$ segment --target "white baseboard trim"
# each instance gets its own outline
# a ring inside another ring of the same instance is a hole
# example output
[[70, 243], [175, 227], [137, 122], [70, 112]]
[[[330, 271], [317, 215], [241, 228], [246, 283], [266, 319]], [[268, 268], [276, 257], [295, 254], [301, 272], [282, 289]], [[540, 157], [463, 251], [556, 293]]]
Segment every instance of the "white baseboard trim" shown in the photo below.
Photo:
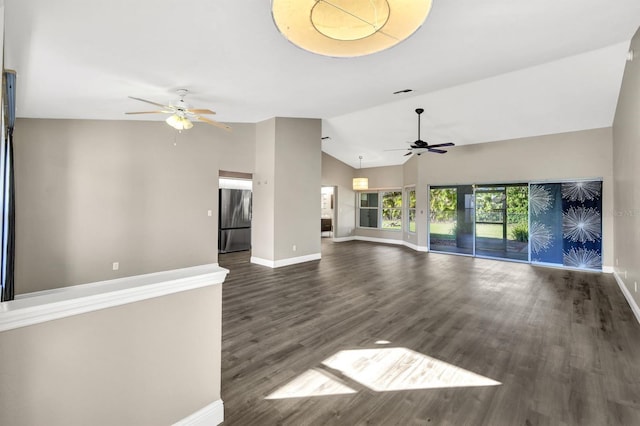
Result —
[[250, 261], [250, 263], [253, 263], [262, 266], [273, 268], [276, 262], [265, 259], [253, 256], [251, 256]]
[[602, 268], [602, 272], [605, 273], [614, 273], [614, 268], [611, 266], [603, 266]]
[[395, 239], [379, 238], [375, 237], [359, 236], [355, 236], [354, 239], [357, 240], [361, 241], [374, 242], [386, 244], [403, 245], [404, 245], [404, 241], [403, 240]]
[[181, 420], [173, 424], [173, 426], [210, 426], [222, 424], [224, 420], [224, 405], [222, 400], [219, 399]]
[[640, 324], [640, 308], [633, 297], [629, 290], [626, 286], [624, 282], [616, 271], [614, 270], [613, 275], [627, 301], [629, 304], [637, 320]]
[[353, 241], [357, 238], [353, 236], [348, 236], [350, 237], [336, 237], [331, 240], [334, 242], [342, 242]]
[[419, 246], [415, 244], [411, 243], [407, 241], [404, 241], [404, 246], [405, 246], [419, 252], [428, 252], [428, 248], [423, 246]]
[[321, 253], [314, 253], [314, 254], [278, 260], [274, 261], [260, 258], [252, 256], [250, 262], [256, 264], [272, 268], [277, 268], [297, 264], [321, 259]]
[[399, 245], [403, 245], [416, 251], [423, 252], [428, 252], [428, 248], [423, 246], [419, 246], [410, 242], [403, 240], [389, 239], [373, 237], [359, 236], [351, 236], [349, 237], [341, 237], [332, 239], [335, 242], [358, 241], [363, 241], [380, 243], [387, 244]]

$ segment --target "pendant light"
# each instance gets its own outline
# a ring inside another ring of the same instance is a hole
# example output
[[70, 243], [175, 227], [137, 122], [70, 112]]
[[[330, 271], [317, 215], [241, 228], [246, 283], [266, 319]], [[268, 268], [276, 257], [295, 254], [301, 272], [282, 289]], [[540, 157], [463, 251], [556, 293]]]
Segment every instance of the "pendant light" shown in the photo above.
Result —
[[[358, 191], [367, 190], [368, 188], [368, 178], [364, 177], [359, 177], [357, 178], [353, 178], [353, 183], [352, 181], [353, 189], [354, 191]], [[359, 171], [361, 168], [362, 158], [364, 157], [360, 156], [359, 155], [360, 164]]]

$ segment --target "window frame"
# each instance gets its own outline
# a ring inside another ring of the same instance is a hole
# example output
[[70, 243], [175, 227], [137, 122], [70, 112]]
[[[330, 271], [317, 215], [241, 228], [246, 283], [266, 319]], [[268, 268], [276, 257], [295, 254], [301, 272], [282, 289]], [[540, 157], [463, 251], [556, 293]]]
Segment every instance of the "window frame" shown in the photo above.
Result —
[[[380, 196], [379, 191], [365, 191], [358, 191], [358, 201], [357, 205], [358, 215], [358, 228], [369, 229], [380, 229], [379, 225], [380, 223], [380, 218], [381, 214], [379, 210], [380, 210]], [[369, 226], [365, 226], [361, 225], [361, 210], [376, 210], [376, 216], [377, 220], [376, 227]], [[362, 194], [377, 194], [377, 205], [374, 207], [369, 206], [365, 207], [362, 206]]]
[[[404, 202], [405, 208], [405, 214], [406, 220], [402, 223], [406, 223], [406, 227], [405, 232], [412, 234], [417, 234], [417, 193], [415, 184], [407, 187], [405, 187], [405, 193], [406, 201]], [[411, 227], [411, 213], [413, 210], [413, 221], [416, 227], [412, 232]], [[410, 193], [413, 192], [414, 194], [415, 205], [411, 208], [411, 198]]]
[[[357, 227], [363, 229], [372, 229], [395, 232], [403, 232], [405, 225], [404, 202], [404, 192], [402, 188], [388, 188], [390, 189], [373, 190], [359, 191], [358, 194], [357, 213], [358, 221]], [[395, 210], [399, 212], [400, 219], [400, 228], [387, 228], [383, 227], [383, 212], [386, 210]], [[377, 222], [376, 227], [368, 226], [363, 226], [361, 223], [361, 210], [377, 210], [376, 214]], [[398, 193], [400, 196], [401, 207], [384, 207], [383, 203], [384, 195], [390, 193]], [[368, 206], [363, 208], [362, 204], [362, 194], [377, 194], [377, 206], [373, 207]]]

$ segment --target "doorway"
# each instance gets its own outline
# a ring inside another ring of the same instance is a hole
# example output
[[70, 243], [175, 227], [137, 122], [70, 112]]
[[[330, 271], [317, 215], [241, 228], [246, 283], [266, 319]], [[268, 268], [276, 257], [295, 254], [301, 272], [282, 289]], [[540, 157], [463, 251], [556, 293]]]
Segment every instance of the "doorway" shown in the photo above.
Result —
[[488, 185], [476, 186], [475, 191], [475, 256], [485, 257], [525, 261], [529, 261], [528, 236], [528, 184], [499, 184], [497, 185]]
[[218, 253], [227, 253], [241, 251], [249, 251], [251, 247], [252, 196], [252, 180], [238, 177], [219, 177], [218, 228]]
[[458, 185], [456, 186], [445, 186], [431, 187], [429, 191], [429, 223], [428, 227], [429, 237], [429, 246], [431, 251], [436, 251], [470, 255], [474, 255], [474, 205], [475, 207], [473, 185]]
[[321, 218], [320, 220], [321, 238], [334, 238], [335, 216], [335, 188], [332, 186], [323, 186], [321, 189]]

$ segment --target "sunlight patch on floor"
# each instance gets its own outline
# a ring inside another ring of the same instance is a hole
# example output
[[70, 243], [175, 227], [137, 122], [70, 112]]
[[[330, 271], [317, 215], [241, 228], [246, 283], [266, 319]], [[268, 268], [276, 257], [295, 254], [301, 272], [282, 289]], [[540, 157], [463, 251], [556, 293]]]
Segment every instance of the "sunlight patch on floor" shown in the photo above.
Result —
[[347, 377], [377, 392], [423, 389], [462, 387], [495, 386], [501, 383], [453, 365], [408, 349], [400, 347], [390, 348], [362, 349], [341, 351], [322, 362], [326, 366], [340, 372]]
[[279, 399], [334, 395], [352, 394], [358, 392], [340, 381], [340, 380], [321, 370], [317, 369], [310, 369], [305, 372], [284, 386], [280, 388], [264, 399]]
[[264, 399], [300, 398], [318, 396], [353, 394], [358, 392], [344, 382], [353, 381], [353, 387], [364, 386], [377, 392], [464, 387], [498, 386], [502, 383], [478, 374], [403, 347], [345, 350], [336, 353], [322, 362], [324, 368], [332, 369], [335, 375], [318, 368], [308, 370]]

